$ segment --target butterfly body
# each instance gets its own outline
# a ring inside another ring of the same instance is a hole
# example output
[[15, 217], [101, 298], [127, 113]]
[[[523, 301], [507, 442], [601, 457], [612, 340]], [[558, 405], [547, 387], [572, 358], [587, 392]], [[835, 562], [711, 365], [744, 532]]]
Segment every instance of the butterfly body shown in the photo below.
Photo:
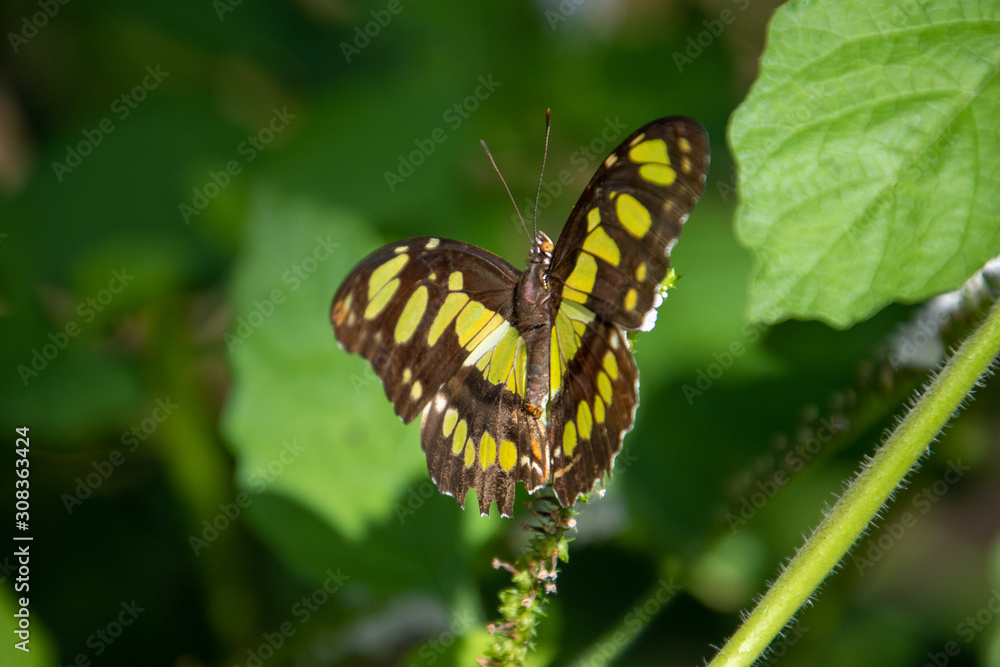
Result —
[[551, 264], [553, 244], [546, 234], [539, 232], [529, 254], [529, 266], [520, 278], [516, 292], [514, 308], [514, 319], [525, 341], [528, 369], [525, 396], [525, 410], [535, 418], [540, 418], [544, 413], [549, 396], [549, 373], [551, 326], [553, 320], [552, 303], [548, 286], [547, 273]]
[[661, 300], [660, 283], [668, 275], [670, 251], [691, 208], [703, 190], [708, 163], [708, 138], [696, 121], [676, 116], [651, 122], [631, 135], [604, 161], [582, 195], [555, 245], [543, 232], [536, 235], [523, 273], [495, 254], [459, 241], [433, 237], [412, 238], [379, 248], [350, 272], [334, 298], [331, 317], [339, 344], [371, 361], [398, 415], [407, 423], [421, 413], [421, 442], [432, 478], [441, 490], [463, 504], [468, 489], [475, 488], [481, 512], [486, 515], [495, 500], [503, 517], [512, 515], [515, 482], [522, 481], [530, 493], [550, 483], [560, 503], [570, 505], [610, 471], [625, 434], [632, 428], [638, 403], [638, 372], [626, 331], [651, 328]]

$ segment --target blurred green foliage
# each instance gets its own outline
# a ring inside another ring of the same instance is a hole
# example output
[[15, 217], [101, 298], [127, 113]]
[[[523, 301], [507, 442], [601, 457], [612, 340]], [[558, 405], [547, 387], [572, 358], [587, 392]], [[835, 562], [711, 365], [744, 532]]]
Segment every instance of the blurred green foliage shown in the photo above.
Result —
[[[476, 142], [486, 139], [523, 211], [536, 190], [546, 108], [552, 108], [553, 126], [539, 224], [554, 237], [592, 172], [617, 140], [649, 119], [688, 114], [708, 128], [714, 155], [707, 189], [672, 257], [681, 279], [660, 311], [657, 328], [634, 343], [642, 379], [640, 411], [605, 497], [582, 508], [579, 529], [538, 643], [535, 664], [600, 664], [613, 651], [622, 665], [697, 664], [711, 655], [878, 440], [927, 369], [886, 361], [887, 337], [917, 311], [893, 305], [845, 332], [807, 321], [766, 328], [745, 319], [752, 259], [733, 234], [736, 176], [725, 140], [728, 118], [751, 85], [774, 3], [547, 1], [514, 4], [398, 2], [68, 2], [15, 0], [0, 7], [5, 43], [0, 54], [0, 431], [12, 450], [17, 425], [31, 428], [31, 654], [13, 649], [16, 571], [8, 546], [0, 551], [3, 665], [470, 665], [482, 652], [506, 573], [491, 569], [492, 557], [514, 559], [525, 542], [519, 520], [483, 519], [435, 491], [421, 458], [417, 425], [401, 425], [365, 363], [338, 350], [328, 323], [329, 299], [349, 268], [381, 243], [412, 235], [441, 235], [475, 243], [521, 265], [529, 248], [502, 187]], [[948, 665], [1000, 664], [998, 507], [1000, 391], [988, 385], [947, 433], [883, 518], [773, 649], [784, 665], [920, 665], [956, 642]], [[0, 503], [13, 521], [14, 454], [0, 469]], [[952, 346], [968, 323], [956, 320], [934, 334]], [[938, 483], [957, 461], [971, 467], [955, 485]]]

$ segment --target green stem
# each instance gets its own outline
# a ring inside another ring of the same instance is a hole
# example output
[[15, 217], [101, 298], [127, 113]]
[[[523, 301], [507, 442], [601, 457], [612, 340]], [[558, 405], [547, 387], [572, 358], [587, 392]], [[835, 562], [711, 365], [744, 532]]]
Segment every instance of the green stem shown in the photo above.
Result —
[[[491, 625], [489, 630], [494, 642], [488, 647], [485, 657], [478, 660], [480, 666], [523, 667], [536, 637], [539, 621], [544, 615], [549, 595], [554, 594], [558, 561], [568, 562], [568, 532], [575, 527], [575, 509], [562, 507], [553, 498], [535, 499], [532, 514], [540, 520], [538, 526], [529, 527], [535, 531], [524, 554], [512, 565], [495, 559], [493, 567], [506, 569], [512, 573], [513, 585], [499, 593], [501, 622]], [[549, 504], [552, 509], [542, 512], [535, 508]]]
[[969, 395], [976, 384], [1000, 353], [1000, 302], [997, 302], [980, 326], [966, 340], [899, 425], [816, 529], [744, 623], [713, 660], [709, 667], [751, 666], [837, 564], [872, 521], [893, 492], [929, 447], [932, 441]]

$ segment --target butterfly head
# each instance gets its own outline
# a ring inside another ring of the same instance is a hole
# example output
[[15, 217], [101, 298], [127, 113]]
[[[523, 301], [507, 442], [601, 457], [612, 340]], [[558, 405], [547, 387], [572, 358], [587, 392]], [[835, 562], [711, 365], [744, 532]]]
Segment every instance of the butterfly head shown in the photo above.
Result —
[[543, 264], [547, 266], [551, 263], [554, 249], [554, 245], [550, 238], [543, 232], [538, 231], [529, 254], [529, 262]]

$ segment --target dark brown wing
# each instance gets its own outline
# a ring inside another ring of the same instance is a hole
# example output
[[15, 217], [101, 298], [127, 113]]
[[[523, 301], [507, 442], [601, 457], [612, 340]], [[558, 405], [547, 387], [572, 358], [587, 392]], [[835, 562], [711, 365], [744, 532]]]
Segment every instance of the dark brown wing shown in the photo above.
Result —
[[583, 325], [583, 307], [564, 303], [556, 321], [553, 335], [552, 370], [563, 374], [560, 386], [552, 398], [549, 425], [552, 454], [552, 484], [559, 502], [566, 507], [573, 504], [579, 495], [590, 491], [612, 467], [614, 459], [621, 449], [623, 436], [632, 428], [638, 401], [638, 372], [629, 342], [623, 330], [617, 325], [595, 318]]
[[630, 330], [649, 330], [655, 321], [655, 309], [661, 301], [659, 286], [669, 270], [669, 255], [691, 210], [704, 189], [709, 160], [708, 137], [701, 125], [689, 118], [675, 116], [652, 121], [627, 138], [602, 163], [581, 196], [556, 244], [549, 278], [555, 295], [584, 305], [599, 316]]
[[638, 400], [638, 370], [624, 330], [651, 329], [661, 300], [660, 285], [669, 271], [669, 254], [689, 213], [704, 189], [709, 159], [708, 136], [697, 122], [680, 116], [655, 120], [630, 135], [605, 159], [583, 193], [556, 244], [548, 277], [553, 295], [554, 324], [552, 334], [549, 428], [554, 492], [563, 505], [572, 504], [580, 494], [588, 492], [611, 469], [625, 434], [632, 428]]
[[510, 321], [513, 311], [513, 292], [520, 272], [502, 258], [472, 245], [453, 240], [425, 237], [408, 239], [382, 247], [360, 262], [345, 279], [334, 297], [331, 312], [336, 338], [347, 351], [361, 355], [369, 361], [381, 379], [388, 397], [405, 423], [413, 420], [447, 381], [455, 375], [476, 345]]
[[[463, 507], [468, 488], [475, 488], [481, 514], [487, 515], [494, 499], [502, 516], [512, 516], [516, 481], [523, 481], [528, 492], [532, 493], [548, 482], [550, 466], [549, 449], [539, 421], [529, 416], [523, 409], [524, 395], [506, 381], [519, 375], [523, 378], [526, 369], [523, 357], [515, 362], [505, 382], [497, 383], [492, 363], [464, 367], [446, 385], [424, 410], [421, 438], [430, 474], [441, 492], [453, 496]], [[504, 342], [492, 356], [501, 356]]]

